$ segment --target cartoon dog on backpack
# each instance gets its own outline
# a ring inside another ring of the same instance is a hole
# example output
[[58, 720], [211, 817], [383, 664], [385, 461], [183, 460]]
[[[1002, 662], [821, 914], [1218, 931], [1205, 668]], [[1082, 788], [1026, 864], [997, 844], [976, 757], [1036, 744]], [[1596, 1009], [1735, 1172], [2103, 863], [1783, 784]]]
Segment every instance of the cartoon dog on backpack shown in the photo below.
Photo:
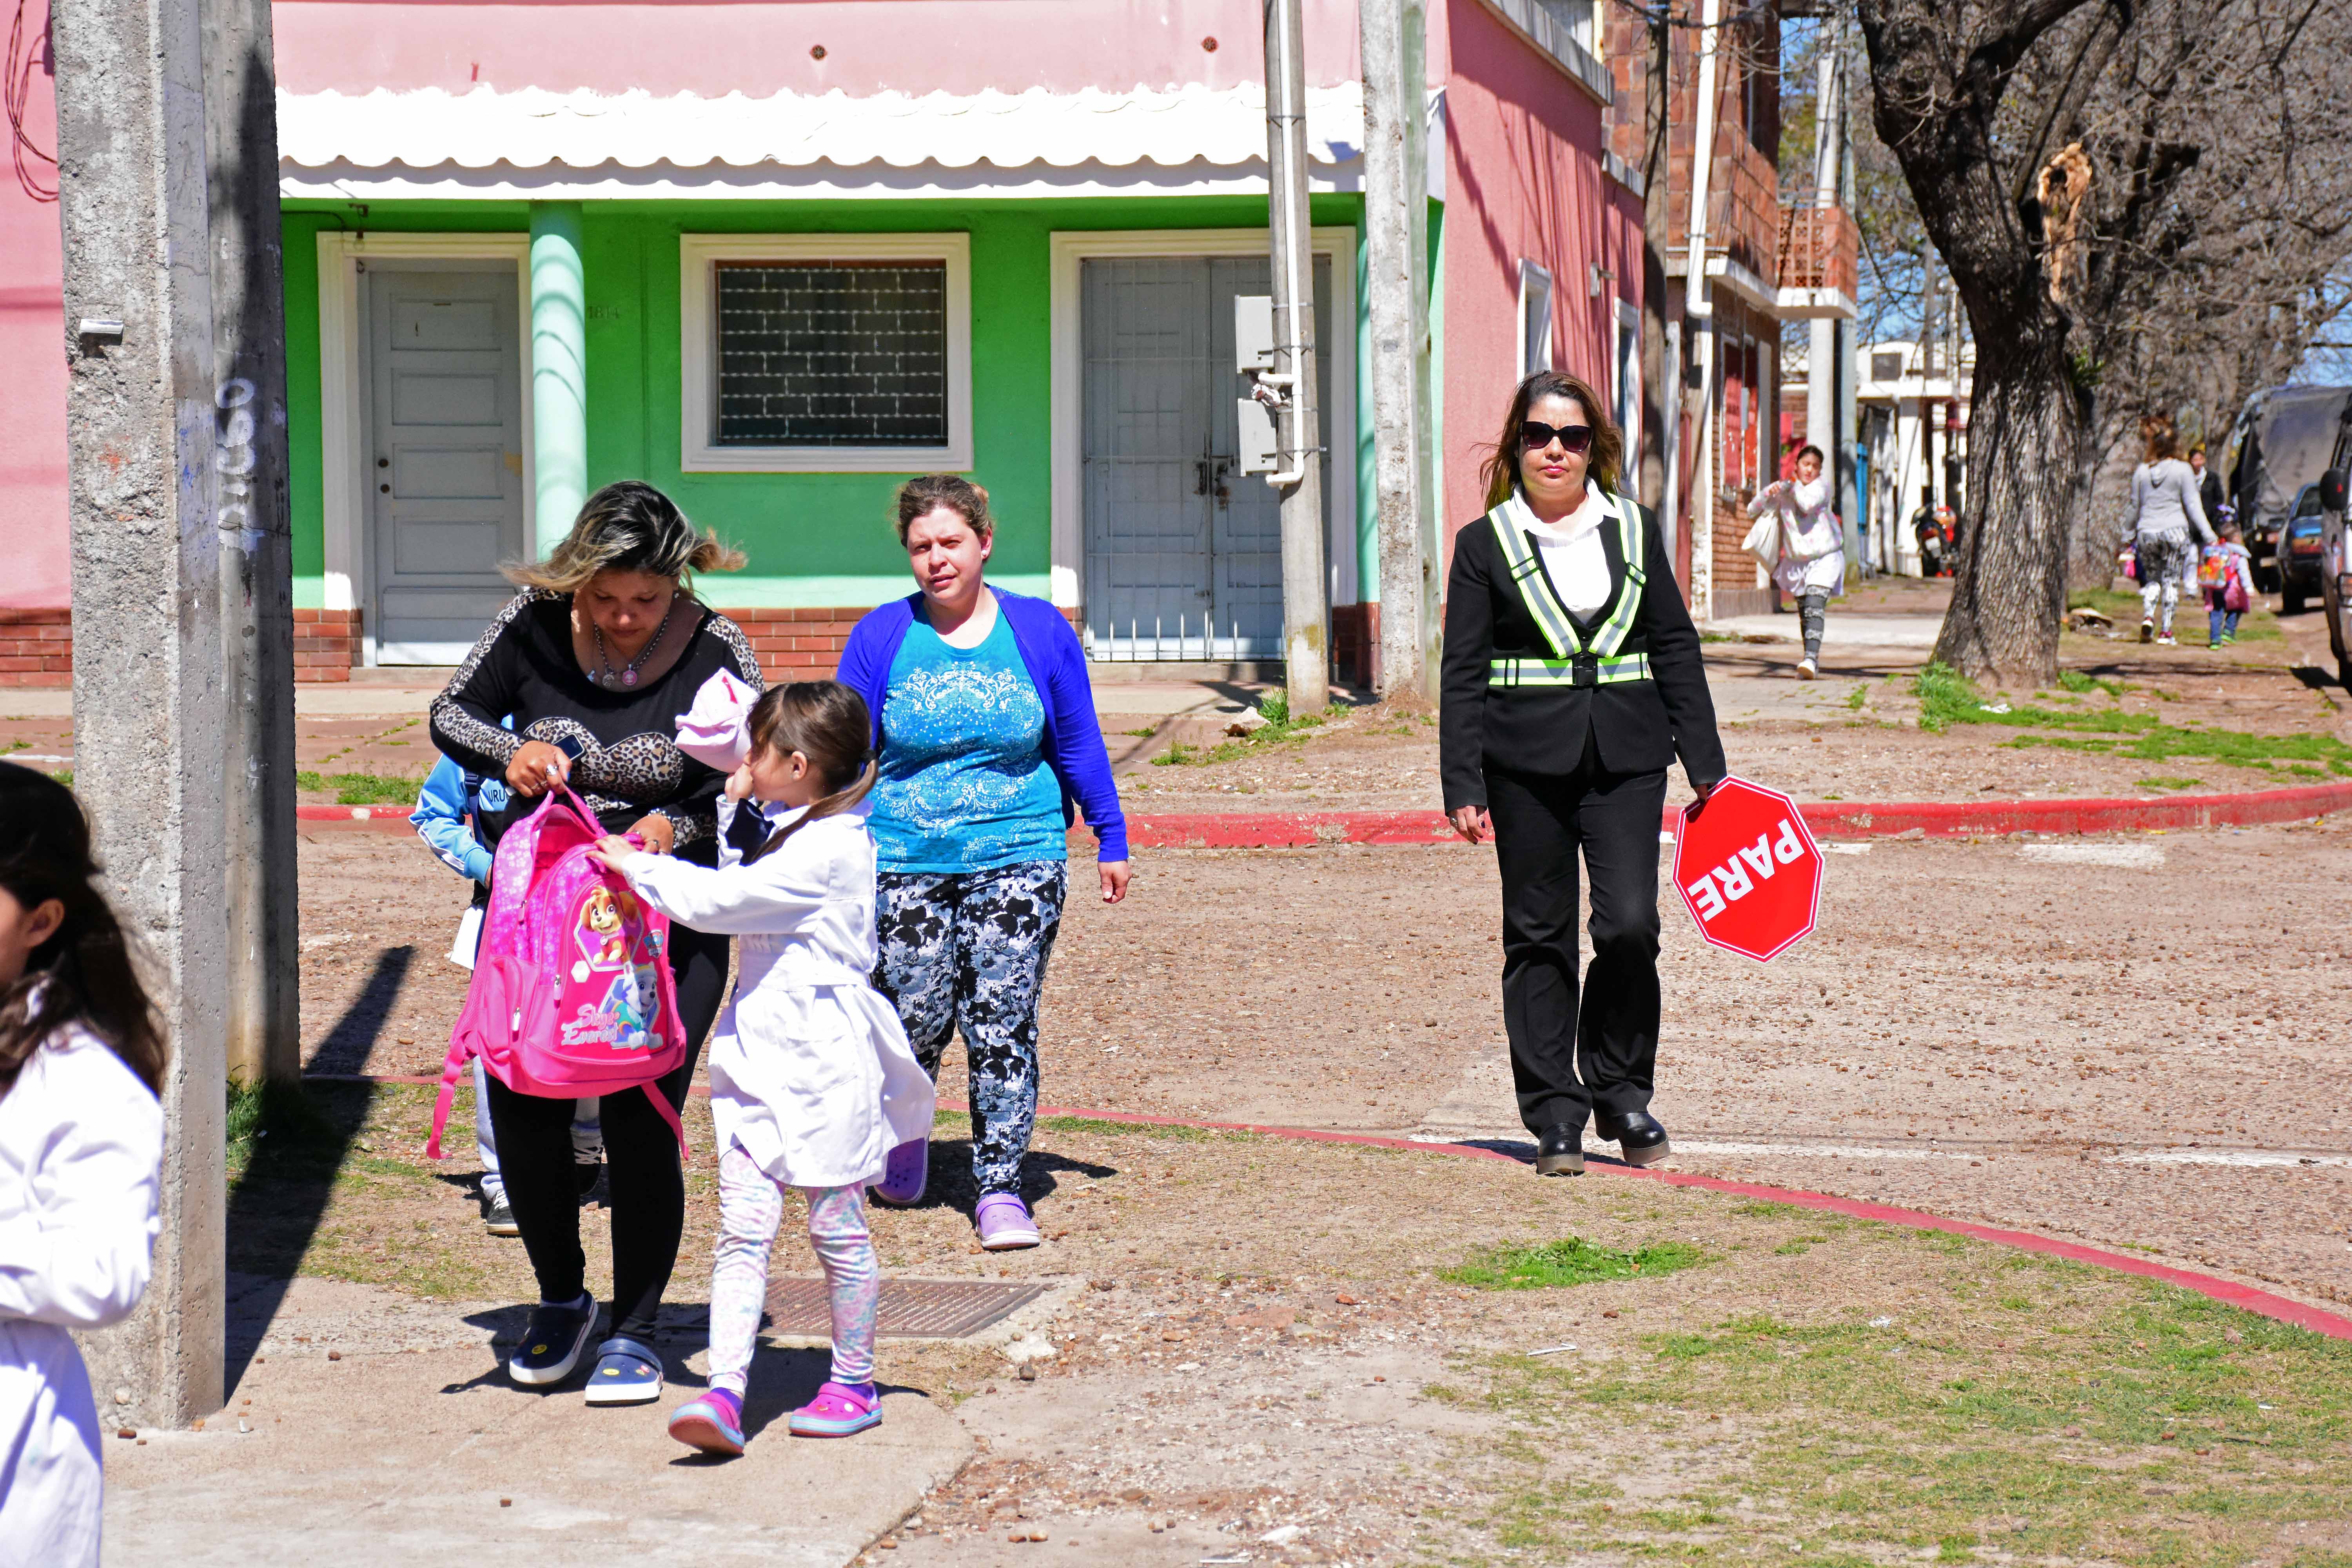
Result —
[[629, 963], [627, 924], [640, 915], [633, 897], [625, 891], [617, 894], [604, 887], [592, 888], [582, 907], [581, 921], [576, 935], [580, 949], [592, 969], [604, 970], [625, 968]]

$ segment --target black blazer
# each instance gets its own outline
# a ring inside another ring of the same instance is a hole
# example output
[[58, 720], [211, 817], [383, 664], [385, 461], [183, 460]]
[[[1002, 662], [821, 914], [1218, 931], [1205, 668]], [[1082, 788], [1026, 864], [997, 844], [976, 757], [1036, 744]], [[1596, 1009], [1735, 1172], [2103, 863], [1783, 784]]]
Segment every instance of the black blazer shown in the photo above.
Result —
[[[1697, 633], [1684, 605], [1655, 518], [1642, 508], [1646, 577], [1637, 617], [1622, 652], [1649, 655], [1652, 680], [1590, 688], [1538, 687], [1489, 688], [1490, 662], [1497, 657], [1554, 658], [1513, 583], [1490, 522], [1483, 517], [1457, 533], [1445, 606], [1441, 685], [1440, 766], [1444, 809], [1486, 805], [1486, 770], [1559, 775], [1576, 772], [1591, 740], [1603, 770], [1616, 774], [1662, 771], [1678, 758], [1692, 784], [1713, 784], [1727, 773], [1706, 679]], [[1617, 527], [1601, 528], [1612, 579], [1612, 605], [1625, 571]], [[1598, 622], [1579, 620], [1587, 636]]]

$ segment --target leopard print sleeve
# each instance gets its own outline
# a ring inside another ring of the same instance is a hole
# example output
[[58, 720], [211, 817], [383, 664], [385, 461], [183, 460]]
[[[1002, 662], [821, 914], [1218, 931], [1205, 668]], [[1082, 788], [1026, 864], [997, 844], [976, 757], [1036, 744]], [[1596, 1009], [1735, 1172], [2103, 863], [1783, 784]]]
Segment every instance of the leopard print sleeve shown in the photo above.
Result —
[[516, 595], [488, 625], [429, 711], [429, 730], [436, 747], [465, 767], [488, 776], [500, 776], [526, 738], [505, 728], [499, 721], [512, 707], [505, 689], [507, 661], [498, 657], [499, 647], [519, 616], [530, 605], [548, 595], [533, 587]]
[[756, 692], [764, 689], [765, 682], [757, 654], [749, 638], [737, 623], [726, 616], [713, 611], [706, 624], [708, 629], [726, 646], [738, 676]]

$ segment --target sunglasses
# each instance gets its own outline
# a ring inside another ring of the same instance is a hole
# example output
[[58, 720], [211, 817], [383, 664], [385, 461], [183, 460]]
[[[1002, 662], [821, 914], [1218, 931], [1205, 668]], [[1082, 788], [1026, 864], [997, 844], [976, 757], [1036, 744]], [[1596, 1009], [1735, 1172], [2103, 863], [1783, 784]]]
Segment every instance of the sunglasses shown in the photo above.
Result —
[[1538, 451], [1548, 447], [1556, 438], [1567, 453], [1573, 455], [1589, 451], [1595, 433], [1590, 425], [1573, 425], [1557, 427], [1538, 421], [1528, 420], [1522, 423], [1520, 437], [1523, 447], [1527, 451]]

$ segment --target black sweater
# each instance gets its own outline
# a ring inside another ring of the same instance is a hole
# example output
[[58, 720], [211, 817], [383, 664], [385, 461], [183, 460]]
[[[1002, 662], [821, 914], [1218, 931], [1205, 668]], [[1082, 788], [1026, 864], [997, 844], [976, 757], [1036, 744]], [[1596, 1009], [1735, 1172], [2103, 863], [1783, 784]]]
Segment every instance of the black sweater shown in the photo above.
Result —
[[[571, 597], [534, 589], [521, 593], [495, 618], [429, 711], [435, 745], [462, 766], [490, 777], [502, 777], [513, 754], [527, 741], [576, 741], [583, 748], [571, 768], [570, 781], [611, 832], [624, 832], [640, 816], [657, 813], [672, 822], [676, 847], [688, 858], [708, 859], [715, 850], [716, 803], [725, 782], [719, 773], [679, 752], [675, 740], [677, 716], [690, 710], [696, 691], [711, 674], [725, 668], [757, 691], [764, 686], [754, 650], [733, 621], [682, 596], [677, 613], [698, 618], [683, 654], [661, 675], [624, 691], [603, 689], [580, 668], [572, 646]], [[487, 813], [483, 829], [493, 843], [508, 825], [536, 811], [541, 801], [514, 796], [505, 810]], [[512, 731], [499, 722], [511, 714]]]
[[[1440, 716], [1440, 769], [1444, 808], [1486, 805], [1486, 770], [1562, 776], [1577, 771], [1591, 740], [1605, 772], [1628, 774], [1663, 770], [1678, 758], [1693, 784], [1715, 783], [1727, 773], [1696, 633], [1681, 596], [1655, 519], [1643, 510], [1646, 578], [1638, 616], [1621, 653], [1649, 655], [1652, 680], [1589, 688], [1489, 686], [1490, 661], [1498, 657], [1554, 658], [1513, 583], [1490, 522], [1484, 517], [1458, 532], [1445, 604]], [[1600, 530], [1612, 574], [1612, 605], [1625, 571], [1618, 529]], [[1598, 622], [1579, 619], [1580, 630], [1589, 637]]]

